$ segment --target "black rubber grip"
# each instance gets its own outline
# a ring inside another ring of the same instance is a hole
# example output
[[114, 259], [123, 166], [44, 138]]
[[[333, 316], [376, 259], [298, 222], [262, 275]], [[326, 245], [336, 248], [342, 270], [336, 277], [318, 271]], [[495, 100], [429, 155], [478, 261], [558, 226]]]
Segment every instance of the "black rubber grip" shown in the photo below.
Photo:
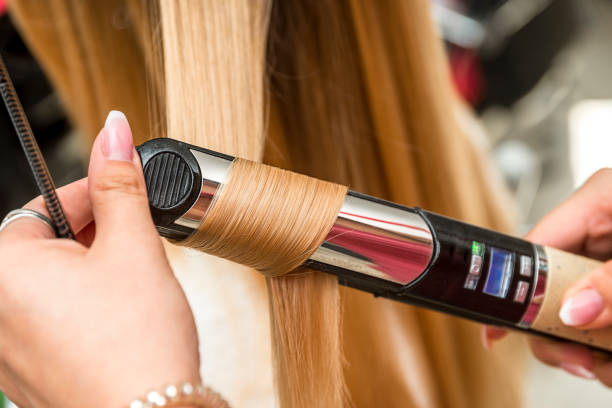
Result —
[[179, 205], [188, 198], [193, 182], [192, 174], [186, 161], [176, 154], [169, 152], [163, 152], [156, 155], [148, 161], [144, 168], [144, 173], [147, 187], [148, 197], [150, 205], [159, 209], [168, 209]]
[[196, 201], [200, 193], [202, 182], [201, 172], [198, 164], [190, 149], [190, 145], [172, 139], [162, 138], [151, 140], [137, 147], [141, 159], [147, 190], [150, 211], [157, 229], [162, 236], [178, 240], [184, 239], [194, 231], [190, 228], [173, 223], [189, 210]]

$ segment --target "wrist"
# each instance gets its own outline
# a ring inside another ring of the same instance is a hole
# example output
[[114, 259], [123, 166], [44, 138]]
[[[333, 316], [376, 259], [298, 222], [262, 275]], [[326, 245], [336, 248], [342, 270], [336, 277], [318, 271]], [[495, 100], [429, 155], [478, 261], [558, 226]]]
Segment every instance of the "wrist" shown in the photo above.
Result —
[[229, 408], [228, 403], [216, 392], [200, 383], [196, 383], [184, 382], [185, 383], [167, 385], [163, 389], [150, 391], [140, 399], [134, 400], [129, 404], [129, 408], [161, 407], [174, 408]]
[[[127, 366], [119, 381], [114, 381], [113, 390], [115, 394], [113, 404], [108, 406], [124, 406], [119, 404], [125, 404], [137, 399], [145, 400], [150, 392], [165, 397], [169, 391], [172, 397], [172, 387], [176, 395], [185, 394], [181, 388], [185, 384], [201, 384], [199, 369], [199, 356], [192, 350], [197, 350], [194, 345], [186, 347], [182, 346], [164, 347], [157, 347], [158, 355], [154, 357], [146, 358], [139, 357], [137, 361]], [[176, 401], [177, 404], [186, 405], [192, 404], [192, 400]], [[151, 350], [145, 350], [141, 353], [145, 356], [153, 356]], [[148, 343], [142, 347], [149, 347]]]

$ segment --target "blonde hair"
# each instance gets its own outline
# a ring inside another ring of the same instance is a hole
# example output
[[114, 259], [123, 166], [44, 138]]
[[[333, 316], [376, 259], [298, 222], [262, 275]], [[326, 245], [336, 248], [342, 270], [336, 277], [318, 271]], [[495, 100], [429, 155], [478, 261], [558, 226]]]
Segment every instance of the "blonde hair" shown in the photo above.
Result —
[[[466, 136], [448, 74], [443, 48], [430, 18], [428, 0], [360, 1], [288, 1], [208, 0], [174, 1], [110, 0], [103, 2], [14, 0], [10, 6], [30, 46], [43, 63], [82, 133], [92, 138], [109, 108], [122, 108], [130, 118], [137, 140], [166, 135], [244, 158], [273, 164], [409, 205], [415, 205], [497, 229], [507, 229], [508, 223], [499, 197], [490, 194], [489, 180], [479, 155]], [[519, 407], [518, 378], [510, 368], [515, 354], [503, 349], [485, 356], [480, 350], [477, 328], [471, 323], [379, 299], [348, 289], [342, 289], [342, 316], [337, 280], [331, 276], [298, 270], [296, 274], [268, 279], [278, 395], [281, 407], [339, 406], [346, 403], [344, 382], [351, 400], [357, 406], [414, 407]]]
[[345, 394], [341, 360], [340, 311], [338, 284], [334, 277], [312, 272], [300, 267], [321, 244], [332, 227], [346, 194], [346, 187], [237, 158], [232, 164], [229, 179], [208, 212], [198, 231], [179, 244], [252, 267], [267, 277], [275, 371], [275, 380], [280, 405], [284, 407], [342, 406]]

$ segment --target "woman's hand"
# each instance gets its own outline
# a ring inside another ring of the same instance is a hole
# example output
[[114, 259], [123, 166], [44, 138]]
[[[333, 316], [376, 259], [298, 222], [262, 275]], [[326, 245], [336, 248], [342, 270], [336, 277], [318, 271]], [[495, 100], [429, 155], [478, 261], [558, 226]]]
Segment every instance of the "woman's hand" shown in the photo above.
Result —
[[[36, 219], [22, 218], [11, 223], [0, 234], [0, 388], [21, 407], [122, 407], [154, 388], [181, 381], [199, 382], [199, 357], [196, 330], [191, 312], [183, 292], [171, 270], [149, 212], [144, 179], [128, 123], [120, 112], [113, 111], [93, 145], [88, 178], [59, 189], [58, 194], [78, 240], [56, 239], [48, 226]], [[47, 214], [41, 197], [24, 206]]]
[[[612, 169], [603, 169], [594, 175], [569, 199], [541, 220], [525, 238], [533, 242], [606, 261], [601, 268], [592, 272], [570, 287], [565, 294], [560, 311], [560, 318], [567, 325], [583, 329], [596, 329], [612, 325], [612, 261], [608, 261], [612, 254]], [[573, 374], [584, 378], [595, 379], [612, 388], [612, 362], [601, 358], [595, 358], [592, 352], [585, 347], [567, 342], [559, 342], [534, 336], [529, 338], [530, 347], [537, 358], [548, 365], [560, 367]], [[486, 348], [493, 341], [504, 336], [506, 331], [492, 327], [485, 327], [484, 332], [484, 340]]]

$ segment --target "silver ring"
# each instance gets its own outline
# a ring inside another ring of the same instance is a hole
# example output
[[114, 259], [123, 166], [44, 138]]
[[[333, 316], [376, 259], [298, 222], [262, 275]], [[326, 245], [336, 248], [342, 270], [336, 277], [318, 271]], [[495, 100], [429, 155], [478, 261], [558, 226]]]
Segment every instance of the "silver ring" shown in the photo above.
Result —
[[37, 211], [21, 208], [23, 209], [16, 209], [9, 212], [4, 218], [0, 224], [0, 232], [8, 226], [12, 222], [18, 219], [28, 217], [43, 221], [46, 225], [50, 227], [55, 236], [56, 230], [54, 223], [46, 216]]

